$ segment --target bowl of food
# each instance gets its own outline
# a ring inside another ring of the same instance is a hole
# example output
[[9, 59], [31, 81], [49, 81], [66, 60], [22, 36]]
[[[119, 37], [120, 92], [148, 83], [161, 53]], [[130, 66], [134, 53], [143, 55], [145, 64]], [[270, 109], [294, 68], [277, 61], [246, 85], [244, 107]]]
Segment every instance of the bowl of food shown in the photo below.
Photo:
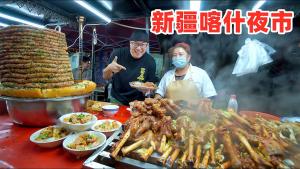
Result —
[[50, 148], [56, 147], [60, 145], [67, 136], [70, 135], [71, 132], [67, 129], [63, 127], [55, 125], [53, 126], [46, 127], [35, 132], [30, 136], [30, 141], [36, 144], [41, 147]]
[[97, 113], [102, 111], [102, 106], [109, 105], [113, 104], [112, 103], [99, 101], [89, 100], [88, 99], [87, 106], [87, 111], [90, 112]]
[[70, 153], [78, 157], [81, 157], [89, 155], [104, 144], [106, 141], [106, 136], [102, 133], [94, 131], [85, 131], [83, 132], [79, 132], [79, 133], [68, 136], [63, 142], [63, 146], [65, 150], [66, 150]]
[[117, 105], [104, 105], [106, 106], [102, 106], [103, 115], [109, 117], [113, 116], [114, 115], [118, 112], [119, 108], [119, 106]]
[[77, 112], [75, 113], [71, 113], [64, 115], [59, 118], [60, 123], [65, 127], [73, 131], [84, 131], [90, 129], [93, 124], [97, 121], [97, 117], [96, 116], [89, 113], [83, 112]]
[[122, 125], [122, 123], [118, 121], [109, 119], [104, 119], [106, 120], [98, 120], [91, 128], [92, 130], [104, 133], [107, 137], [113, 134], [113, 132], [119, 129]]

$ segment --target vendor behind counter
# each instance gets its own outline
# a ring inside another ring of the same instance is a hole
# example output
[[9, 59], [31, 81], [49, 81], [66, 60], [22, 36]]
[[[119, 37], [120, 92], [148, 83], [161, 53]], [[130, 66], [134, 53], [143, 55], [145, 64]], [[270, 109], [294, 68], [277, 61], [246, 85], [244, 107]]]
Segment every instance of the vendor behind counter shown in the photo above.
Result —
[[79, 67], [72, 70], [74, 78], [74, 80], [92, 80], [92, 72], [90, 64], [91, 64], [90, 58], [86, 56], [85, 55], [82, 59], [82, 60]]

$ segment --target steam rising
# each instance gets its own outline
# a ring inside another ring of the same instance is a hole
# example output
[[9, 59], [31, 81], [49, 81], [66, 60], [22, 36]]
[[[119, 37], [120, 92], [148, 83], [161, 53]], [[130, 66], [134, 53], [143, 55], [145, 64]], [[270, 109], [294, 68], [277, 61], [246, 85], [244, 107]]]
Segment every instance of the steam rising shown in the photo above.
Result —
[[[213, 82], [217, 91], [218, 95], [215, 99], [215, 107], [220, 108], [226, 108], [230, 94], [236, 94], [238, 101], [240, 110], [249, 110], [265, 112], [277, 114], [283, 116], [300, 116], [300, 45], [300, 29], [294, 27], [293, 32], [284, 35], [272, 34], [266, 35], [262, 34], [256, 35], [249, 35], [245, 33], [239, 36], [235, 35], [208, 35], [206, 34], [192, 35], [159, 36], [163, 53], [166, 53], [167, 49], [178, 42], [186, 42], [191, 45], [192, 53], [192, 64], [206, 70]], [[271, 56], [274, 60], [272, 63], [265, 65], [259, 69], [257, 73], [250, 74], [239, 77], [231, 74], [238, 56], [237, 52], [242, 46], [247, 37], [258, 40], [269, 45], [275, 49], [276, 53]]]

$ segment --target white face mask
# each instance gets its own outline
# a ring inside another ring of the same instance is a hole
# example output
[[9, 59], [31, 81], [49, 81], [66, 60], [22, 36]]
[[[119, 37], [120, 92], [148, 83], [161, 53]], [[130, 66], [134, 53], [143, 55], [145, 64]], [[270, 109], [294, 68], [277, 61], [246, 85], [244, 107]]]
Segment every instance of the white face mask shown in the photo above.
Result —
[[187, 64], [188, 63], [185, 55], [180, 55], [176, 57], [173, 57], [172, 60], [172, 64], [177, 68], [184, 68]]

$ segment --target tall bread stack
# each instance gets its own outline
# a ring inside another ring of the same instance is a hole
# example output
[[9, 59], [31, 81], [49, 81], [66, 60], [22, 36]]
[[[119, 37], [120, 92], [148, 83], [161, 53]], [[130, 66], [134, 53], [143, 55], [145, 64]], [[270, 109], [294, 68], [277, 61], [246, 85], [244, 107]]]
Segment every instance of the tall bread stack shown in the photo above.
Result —
[[49, 29], [38, 29], [30, 27], [20, 26], [11, 26], [0, 31], [0, 68], [1, 76], [0, 74], [2, 84], [7, 87], [17, 87], [40, 88], [53, 88], [70, 86], [74, 84], [74, 81], [68, 56], [68, 53], [66, 52], [67, 46], [65, 38], [65, 34]]
[[[46, 29], [41, 29], [28, 26], [11, 26], [0, 30], [0, 80], [1, 84], [0, 89], [0, 94], [9, 96], [43, 98], [69, 96], [83, 94], [90, 90], [86, 91], [86, 87], [92, 87], [88, 85], [96, 86], [93, 82], [85, 81], [78, 83], [74, 83], [74, 80], [68, 55], [65, 34], [54, 30]], [[84, 88], [85, 90], [78, 93], [79, 88]]]

